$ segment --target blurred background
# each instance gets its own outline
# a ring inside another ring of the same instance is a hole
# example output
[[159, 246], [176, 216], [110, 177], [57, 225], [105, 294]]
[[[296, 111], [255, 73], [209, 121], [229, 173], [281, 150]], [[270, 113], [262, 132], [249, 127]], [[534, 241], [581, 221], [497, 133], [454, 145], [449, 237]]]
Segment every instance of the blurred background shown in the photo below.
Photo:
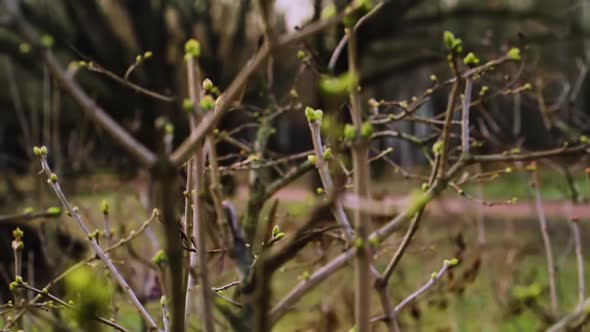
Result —
[[[588, 125], [585, 103], [590, 93], [590, 84], [585, 74], [589, 49], [587, 37], [590, 26], [590, 3], [582, 0], [560, 1], [539, 0], [487, 1], [450, 0], [390, 1], [359, 30], [362, 85], [365, 99], [405, 100], [422, 93], [431, 85], [429, 77], [432, 73], [445, 78], [448, 74], [441, 37], [444, 30], [450, 30], [463, 39], [466, 51], [474, 51], [483, 61], [505, 53], [510, 46], [522, 47], [525, 63], [524, 68], [513, 68], [522, 84], [530, 81], [534, 90], [516, 99], [512, 96], [494, 98], [478, 123], [497, 143], [508, 145], [521, 138], [522, 144], [541, 146], [554, 143], [555, 133], [573, 135], [585, 131]], [[163, 117], [175, 124], [175, 143], [187, 136], [188, 125], [181, 110], [186, 80], [183, 63], [183, 43], [193, 36], [201, 42], [202, 53], [199, 62], [204, 74], [223, 90], [259, 46], [263, 34], [255, 3], [249, 0], [217, 1], [105, 0], [97, 1], [31, 0], [22, 2], [24, 13], [40, 32], [54, 37], [54, 49], [64, 67], [68, 65], [83, 88], [112, 116], [152, 149], [156, 149], [155, 119]], [[0, 29], [0, 49], [2, 53], [0, 79], [4, 88], [0, 92], [0, 168], [3, 177], [30, 171], [31, 145], [50, 145], [58, 172], [78, 173], [99, 168], [117, 168], [124, 173], [135, 174], [135, 164], [82, 114], [69, 97], [61, 92], [46, 70], [17, 35], [8, 29]], [[296, 88], [304, 104], [319, 108], [324, 106], [316, 88], [317, 76], [309, 69], [294, 82], [295, 74], [300, 66], [295, 52], [302, 48], [310, 53], [313, 66], [323, 73], [339, 73], [347, 69], [345, 51], [330, 69], [327, 64], [342, 34], [342, 27], [335, 27], [311, 39], [307, 43], [282, 52], [274, 68], [273, 93], [279, 100]], [[291, 31], [346, 5], [347, 1], [309, 0], [276, 0], [274, 22], [276, 31]], [[310, 139], [299, 130], [305, 123], [301, 112], [288, 112], [276, 119], [277, 133], [271, 140], [272, 149], [285, 153], [304, 151], [310, 147]], [[120, 76], [135, 62], [136, 56], [148, 51], [154, 55], [135, 69], [129, 78], [132, 82], [161, 94], [174, 97], [172, 102], [161, 101], [138, 93], [102, 74], [75, 67], [79, 61], [91, 62]], [[264, 106], [261, 81], [250, 84], [244, 98], [246, 106], [223, 120], [222, 127], [231, 129], [243, 121], [244, 113]], [[400, 147], [396, 156], [404, 166], [423, 163], [422, 153], [403, 142], [397, 142]], [[447, 103], [443, 92], [424, 105], [418, 114], [426, 116], [440, 113]], [[428, 126], [411, 122], [400, 122], [401, 130], [422, 135], [429, 132]], [[544, 123], [539, 108], [539, 90], [547, 117], [563, 117], [557, 125]], [[516, 102], [521, 111], [516, 118], [512, 111]], [[501, 80], [489, 84], [501, 85]]]
[[[474, 140], [482, 142], [481, 152], [499, 152], [517, 148], [531, 150], [556, 147], [590, 132], [590, 81], [587, 74], [590, 61], [590, 0], [385, 0], [383, 7], [357, 31], [363, 101], [368, 114], [367, 99], [409, 101], [433, 86], [432, 74], [442, 81], [451, 77], [441, 36], [447, 29], [463, 40], [465, 52], [474, 52], [483, 62], [503, 56], [512, 47], [520, 48], [523, 62], [510, 64], [477, 82], [474, 91], [486, 86], [496, 95], [473, 111]], [[188, 89], [183, 46], [190, 37], [199, 40], [202, 53], [198, 60], [202, 73], [223, 91], [261, 45], [264, 32], [255, 0], [27, 0], [21, 2], [23, 14], [39, 33], [47, 37], [60, 63], [98, 105], [154, 152], [161, 150], [161, 122], [174, 124], [174, 146], [188, 137], [189, 125], [181, 105]], [[138, 226], [148, 213], [145, 194], [149, 189], [149, 174], [88, 118], [56, 82], [28, 44], [4, 22], [5, 8], [0, 7], [0, 217], [31, 208], [46, 208], [57, 203], [48, 190], [31, 147], [46, 144], [55, 173], [67, 179], [64, 186], [94, 226], [101, 227], [100, 201], [109, 200], [120, 235]], [[501, 201], [524, 198], [522, 205], [485, 212], [491, 221], [487, 237], [489, 252], [473, 249], [487, 241], [471, 227], [485, 218], [481, 208], [465, 202], [436, 205], [429, 231], [421, 234], [409, 253], [411, 265], [397, 276], [401, 289], [394, 297], [398, 301], [440, 265], [441, 256], [466, 258], [452, 286], [415, 305], [402, 321], [425, 331], [480, 331], [478, 323], [492, 331], [532, 331], [542, 326], [543, 311], [525, 310], [528, 295], [546, 292], [545, 264], [526, 176], [507, 174], [489, 186], [467, 188], [479, 196]], [[336, 75], [347, 71], [346, 50], [330, 61], [343, 33], [342, 24], [275, 54], [272, 85], [269, 90], [262, 72], [249, 82], [242, 100], [220, 123], [220, 129], [228, 132], [256, 119], [260, 112], [277, 103], [290, 108], [273, 119], [274, 132], [268, 146], [276, 158], [312, 149], [308, 125], [302, 110], [306, 106], [322, 109], [346, 122], [346, 109], [332, 105], [318, 90], [320, 74]], [[576, 284], [571, 238], [562, 204], [567, 200], [588, 201], [587, 160], [563, 158], [545, 165], [541, 172], [542, 196], [555, 201], [547, 205], [557, 245], [564, 308], [576, 301], [574, 292], [567, 288]], [[328, 295], [323, 302], [316, 293], [304, 303], [322, 308], [320, 319], [312, 309], [301, 316], [290, 316], [277, 330], [292, 331], [292, 326], [327, 326], [324, 330], [348, 330], [353, 297], [346, 274], [339, 282], [320, 291]], [[287, 33], [343, 10], [350, 0], [274, 0], [272, 24], [276, 33]], [[375, 142], [375, 148], [395, 147], [395, 152], [373, 166], [375, 176], [393, 179], [387, 160], [411, 170], [422, 170], [427, 163], [421, 148], [392, 136]], [[80, 233], [59, 225], [52, 257], [37, 260], [37, 269], [55, 272], [80, 257], [81, 243], [70, 235]], [[283, 207], [287, 225], [294, 225], [309, 207], [313, 179]], [[9, 222], [0, 227], [0, 261], [10, 262], [10, 230], [19, 225], [27, 234], [35, 234], [48, 223]], [[445, 112], [448, 91], [440, 89], [415, 114], [422, 118], [433, 118]], [[438, 132], [431, 123], [412, 120], [396, 122], [394, 129], [425, 138]], [[420, 188], [420, 181], [376, 183], [372, 189], [384, 195], [404, 195], [412, 188]], [[111, 78], [105, 71], [122, 77], [146, 51], [152, 55], [140, 61], [127, 80], [166, 98], [151, 98]], [[284, 275], [283, 291], [308, 269], [303, 265], [290, 267]], [[25, 240], [39, 258], [49, 253], [39, 236]], [[250, 145], [257, 129], [245, 128], [235, 139]], [[155, 237], [136, 245], [140, 254], [156, 250]], [[221, 157], [240, 152], [232, 145], [221, 142], [218, 146]], [[507, 86], [526, 86], [531, 88], [519, 94], [504, 93]], [[590, 217], [588, 207], [574, 210], [582, 217]], [[92, 63], [103, 72], [91, 71], [81, 64]], [[426, 308], [439, 310], [433, 315], [421, 316]], [[289, 102], [294, 90], [299, 98], [295, 104]], [[474, 281], [482, 268], [488, 275]], [[305, 62], [298, 58], [297, 51], [305, 51]], [[222, 166], [236, 161], [222, 158]], [[0, 277], [11, 280], [0, 267]], [[324, 301], [332, 304], [324, 312]], [[314, 252], [304, 258], [314, 260]]]

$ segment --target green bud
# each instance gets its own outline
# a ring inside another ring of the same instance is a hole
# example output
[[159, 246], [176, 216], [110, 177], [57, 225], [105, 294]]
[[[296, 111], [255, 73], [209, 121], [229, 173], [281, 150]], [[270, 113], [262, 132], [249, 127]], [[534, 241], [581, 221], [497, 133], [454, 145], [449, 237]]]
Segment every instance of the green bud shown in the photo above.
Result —
[[278, 225], [275, 225], [272, 230], [272, 235], [273, 237], [277, 235], [280, 231], [280, 229]]
[[[101, 327], [94, 317], [106, 315], [111, 309], [113, 289], [97, 271], [87, 266], [83, 266], [76, 269], [66, 276], [64, 281], [65, 297], [71, 299], [76, 299], [76, 305], [65, 313], [69, 319], [75, 321], [82, 331], [100, 331]], [[48, 302], [49, 307], [57, 304]], [[73, 303], [68, 302], [69, 306]]]
[[154, 54], [150, 51], [146, 51], [143, 56], [144, 59], [148, 59], [152, 57], [153, 55]]
[[460, 54], [463, 50], [462, 45], [462, 40], [458, 38], [456, 38], [452, 32], [448, 31], [444, 31], [443, 36], [443, 40], [446, 47], [452, 52], [456, 54]]
[[510, 167], [506, 167], [504, 171], [506, 173], [512, 173], [512, 168]]
[[520, 49], [518, 48], [511, 48], [508, 52], [507, 54], [508, 58], [515, 61], [519, 61], [521, 60]]
[[317, 159], [315, 155], [311, 154], [307, 156], [307, 160], [313, 165], [316, 165], [317, 161]]
[[457, 258], [453, 258], [449, 260], [449, 259], [444, 260], [443, 264], [449, 267], [451, 267], [456, 266], [459, 262]]
[[55, 40], [54, 40], [53, 36], [52, 36], [48, 34], [43, 34], [40, 40], [42, 46], [46, 48], [51, 48], [54, 44]]
[[431, 279], [435, 279], [437, 276], [437, 272], [432, 272], [430, 277]]
[[323, 153], [322, 159], [323, 158], [325, 160], [331, 160], [333, 158], [332, 149], [330, 148], [326, 148]]
[[303, 271], [298, 277], [299, 280], [308, 280], [310, 277], [310, 273], [307, 271]]
[[10, 284], [9, 282], [9, 288], [10, 292], [13, 292], [18, 288], [19, 284], [15, 282], [11, 282]]
[[455, 39], [455, 37], [453, 33], [447, 30], [443, 32], [443, 40], [445, 45], [448, 49], [452, 49], [453, 43], [453, 42]]
[[30, 214], [34, 212], [32, 211], [34, 211], [32, 207], [27, 207], [23, 210], [23, 214]]
[[167, 301], [166, 296], [162, 296], [160, 300], [160, 304], [163, 306], [165, 306]]
[[54, 207], [49, 207], [46, 211], [47, 214], [52, 217], [56, 217], [61, 215], [62, 211], [59, 207], [53, 206]]
[[33, 149], [34, 155], [38, 157], [40, 157], [42, 155], [41, 150], [39, 147], [35, 146]]
[[442, 153], [443, 145], [444, 145], [443, 141], [438, 140], [438, 141], [433, 144], [432, 150], [435, 155], [440, 155], [438, 154]]
[[164, 127], [164, 132], [168, 135], [173, 135], [174, 131], [174, 125], [172, 124], [173, 123], [167, 122]]
[[308, 122], [312, 123], [311, 122], [317, 121], [321, 122], [323, 118], [323, 111], [318, 109], [319, 110], [314, 110], [314, 109], [310, 107], [306, 107], [305, 112], [306, 117], [308, 121]]
[[362, 239], [360, 238], [356, 238], [354, 241], [354, 247], [358, 250], [362, 250], [364, 248], [364, 244]]
[[346, 94], [354, 88], [358, 83], [358, 78], [354, 75], [349, 72], [347, 72], [337, 77], [332, 77], [326, 76], [322, 77], [320, 83], [320, 87], [323, 92], [330, 95], [342, 95]]
[[200, 108], [204, 111], [202, 112], [207, 112], [214, 109], [215, 107], [215, 99], [210, 95], [204, 95], [200, 103]]
[[438, 80], [436, 75], [432, 74], [431, 74], [429, 78], [430, 78], [431, 81], [436, 82]]
[[353, 6], [357, 7], [363, 14], [363, 15], [368, 12], [373, 8], [373, 1], [371, 0], [355, 0], [353, 4]]
[[367, 139], [371, 137], [374, 131], [372, 124], [368, 121], [367, 121], [363, 123], [361, 127], [361, 137], [366, 138], [368, 138]]
[[580, 136], [579, 139], [580, 143], [584, 144], [588, 144], [590, 141], [588, 137], [584, 135]]
[[108, 201], [104, 200], [102, 200], [101, 203], [101, 210], [104, 215], [108, 215], [109, 213], [109, 205]]
[[185, 58], [189, 57], [194, 58], [198, 58], [200, 55], [200, 44], [197, 40], [193, 39], [189, 39], [185, 44]]
[[369, 238], [369, 242], [370, 246], [374, 249], [378, 247], [379, 243], [379, 240], [377, 236], [374, 236]]
[[184, 111], [191, 113], [194, 111], [194, 103], [189, 99], [187, 98], [183, 100], [182, 107]]
[[154, 256], [152, 259], [152, 262], [157, 265], [160, 265], [166, 263], [168, 259], [167, 260], [167, 256], [164, 250], [159, 250]]
[[305, 60], [306, 56], [306, 55], [305, 51], [301, 50], [300, 49], [297, 53], [297, 58], [301, 61]]
[[511, 292], [513, 297], [519, 300], [524, 301], [528, 301], [533, 300], [539, 297], [543, 291], [543, 287], [538, 283], [534, 283], [527, 286], [518, 285], [513, 288]]
[[50, 179], [50, 182], [54, 184], [57, 183], [58, 178], [56, 174], [54, 173], [53, 172], [50, 176], [49, 181]]
[[30, 53], [32, 48], [30, 44], [26, 43], [20, 43], [19, 46], [19, 52], [22, 54], [26, 54]]
[[324, 194], [324, 189], [322, 187], [318, 187], [317, 189], [316, 187], [316, 192], [319, 196], [320, 195]]
[[463, 61], [465, 65], [471, 68], [478, 66], [480, 64], [480, 60], [477, 58], [473, 52], [469, 52], [464, 58]]
[[208, 93], [209, 92], [213, 89], [214, 85], [212, 81], [209, 79], [207, 78], [203, 81], [202, 86], [203, 90]]
[[354, 140], [356, 136], [356, 131], [353, 125], [351, 124], [346, 124], [344, 128], [344, 138], [347, 140]]
[[482, 86], [479, 93], [479, 96], [482, 97], [486, 94], [489, 89], [489, 87], [487, 86]]
[[278, 241], [285, 237], [286, 234], [284, 232], [281, 232], [277, 233], [277, 234], [273, 236], [274, 240], [274, 241]]
[[17, 228], [13, 230], [12, 234], [14, 239], [16, 240], [20, 240], [24, 236], [24, 232], [21, 229], [17, 227]]
[[524, 84], [522, 88], [524, 91], [528, 91], [532, 90], [532, 85], [529, 83], [525, 83], [527, 84]]
[[41, 146], [40, 151], [41, 149], [41, 153], [42, 155], [46, 155], [48, 154], [48, 150], [46, 146]]

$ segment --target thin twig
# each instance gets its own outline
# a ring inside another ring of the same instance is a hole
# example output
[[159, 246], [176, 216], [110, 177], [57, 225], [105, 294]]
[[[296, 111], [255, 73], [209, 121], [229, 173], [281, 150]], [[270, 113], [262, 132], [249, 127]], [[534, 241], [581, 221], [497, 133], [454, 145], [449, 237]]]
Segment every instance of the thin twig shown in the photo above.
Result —
[[551, 305], [552, 314], [556, 317], [559, 313], [556, 282], [554, 261], [551, 242], [547, 227], [547, 222], [545, 216], [539, 184], [537, 172], [533, 171], [531, 175], [532, 187], [535, 197], [535, 208], [537, 213], [546, 254], [549, 281]]
[[577, 266], [578, 278], [578, 298], [579, 296], [578, 308], [581, 308], [583, 305], [585, 297], [585, 286], [584, 263], [581, 235], [579, 224], [577, 219], [572, 219], [570, 224], [572, 231], [575, 244], [575, 250]]
[[[140, 313], [142, 317], [146, 322], [151, 330], [158, 330], [156, 323], [143, 306], [133, 291], [115, 266], [107, 256], [106, 254], [96, 241], [90, 240], [90, 244], [98, 256], [106, 265], [117, 282]], [[76, 221], [80, 227], [87, 236], [92, 235], [75, 208], [73, 208], [65, 196], [57, 180], [57, 176], [51, 172], [45, 155], [41, 155], [40, 158], [42, 169], [47, 175], [49, 183], [64, 207]]]
[[473, 82], [469, 77], [465, 81], [465, 89], [464, 96], [462, 104], [463, 105], [462, 114], [462, 119], [461, 123], [462, 128], [461, 137], [461, 141], [462, 153], [468, 154], [470, 149], [469, 134], [469, 118], [471, 98]]
[[395, 313], [397, 314], [408, 304], [414, 300], [419, 296], [425, 292], [437, 282], [452, 265], [453, 267], [453, 262], [445, 260], [440, 270], [432, 275], [428, 282], [411, 294], [401, 302], [394, 308]]
[[[332, 195], [334, 192], [334, 183], [330, 173], [329, 166], [324, 156], [325, 151], [322, 142], [320, 127], [320, 120], [316, 120], [309, 122], [316, 161], [316, 166], [325, 191], [328, 196]], [[352, 241], [352, 230], [348, 218], [345, 213], [342, 202], [338, 200], [334, 203], [333, 211], [334, 217], [342, 229], [342, 230], [349, 245]]]

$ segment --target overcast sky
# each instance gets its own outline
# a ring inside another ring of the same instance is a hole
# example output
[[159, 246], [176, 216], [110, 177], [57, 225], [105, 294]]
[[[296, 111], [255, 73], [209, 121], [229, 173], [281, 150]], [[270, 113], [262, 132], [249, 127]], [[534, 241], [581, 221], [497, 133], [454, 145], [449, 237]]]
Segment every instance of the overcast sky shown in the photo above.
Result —
[[289, 29], [293, 29], [293, 27], [302, 23], [307, 18], [311, 17], [313, 8], [310, 0], [276, 0], [275, 6], [278, 11], [286, 13], [286, 17], [287, 25]]

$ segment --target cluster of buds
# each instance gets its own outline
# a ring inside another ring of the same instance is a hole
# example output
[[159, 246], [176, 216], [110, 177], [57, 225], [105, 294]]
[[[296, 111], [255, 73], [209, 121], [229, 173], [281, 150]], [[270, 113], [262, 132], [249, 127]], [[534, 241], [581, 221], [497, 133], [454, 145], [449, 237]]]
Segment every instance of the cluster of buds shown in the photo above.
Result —
[[200, 47], [200, 43], [197, 40], [193, 39], [189, 39], [185, 44], [185, 60], [187, 60], [197, 58], [200, 56], [201, 51]]
[[103, 214], [105, 216], [109, 214], [109, 209], [110, 209], [108, 201], [104, 200], [102, 200], [101, 203], [101, 210]]
[[453, 53], [454, 54], [461, 54], [463, 51], [463, 46], [462, 41], [460, 38], [456, 38], [453, 33], [449, 31], [445, 31], [443, 34], [443, 40], [447, 49]]
[[218, 87], [215, 86], [211, 80], [207, 78], [202, 83], [202, 88], [205, 94], [215, 96], [219, 96], [220, 92], [218, 88]]
[[511, 48], [507, 53], [507, 57], [511, 60], [516, 61], [520, 61], [521, 59], [520, 49], [518, 48]]
[[152, 259], [152, 261], [155, 265], [160, 266], [164, 265], [168, 260], [168, 258], [164, 250], [159, 250], [154, 256]]
[[138, 64], [152, 57], [153, 55], [154, 54], [150, 51], [147, 51], [143, 53], [145, 54], [140, 54], [136, 56], [136, 64]]
[[[365, 138], [363, 139], [368, 139], [373, 135], [374, 131], [374, 129], [372, 125], [368, 120], [361, 125], [360, 132], [360, 137]], [[357, 138], [357, 133], [355, 127], [351, 124], [346, 124], [344, 128], [344, 139], [347, 140], [351, 141]]]
[[54, 37], [48, 34], [45, 34], [41, 36], [40, 43], [43, 47], [47, 48], [51, 48], [54, 45], [55, 41]]
[[17, 228], [13, 230], [12, 235], [13, 235], [12, 248], [15, 251], [21, 251], [24, 247], [24, 243], [22, 239], [23, 239], [24, 233], [21, 229], [17, 227]]
[[39, 147], [35, 146], [33, 149], [34, 155], [38, 157], [45, 156], [48, 154], [48, 151], [46, 146], [43, 146]]
[[9, 284], [9, 290], [12, 292], [14, 292], [19, 286], [26, 285], [21, 276], [16, 276], [14, 281]]
[[473, 52], [471, 52], [467, 54], [463, 60], [464, 64], [468, 67], [470, 68], [477, 67], [480, 63], [479, 57], [478, 59]]
[[323, 111], [318, 109], [319, 110], [314, 110], [314, 109], [310, 107], [306, 107], [305, 111], [305, 115], [309, 123], [310, 122], [311, 123], [316, 122], [316, 121], [321, 123], [321, 122], [323, 118]]

